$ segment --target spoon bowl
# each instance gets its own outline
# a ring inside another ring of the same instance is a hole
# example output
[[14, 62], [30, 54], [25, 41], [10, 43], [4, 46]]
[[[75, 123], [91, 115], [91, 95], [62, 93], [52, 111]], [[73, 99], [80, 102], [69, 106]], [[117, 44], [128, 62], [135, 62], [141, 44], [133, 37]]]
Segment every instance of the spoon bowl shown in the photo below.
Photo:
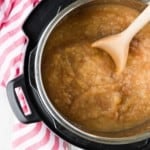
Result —
[[96, 41], [97, 42], [92, 43], [92, 47], [98, 48], [103, 50], [107, 52], [112, 58], [116, 66], [117, 70], [117, 72], [121, 73], [125, 68], [127, 61], [129, 50], [130, 43], [135, 35], [150, 21], [150, 2], [148, 5], [140, 15], [133, 21], [129, 27], [122, 32], [118, 34], [105, 37]]

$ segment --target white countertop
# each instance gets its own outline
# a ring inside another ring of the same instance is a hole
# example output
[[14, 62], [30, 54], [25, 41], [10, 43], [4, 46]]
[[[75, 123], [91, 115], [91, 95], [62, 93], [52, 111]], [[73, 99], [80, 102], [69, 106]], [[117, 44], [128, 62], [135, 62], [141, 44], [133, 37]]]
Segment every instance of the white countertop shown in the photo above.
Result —
[[0, 87], [0, 116], [1, 120], [0, 127], [0, 149], [3, 150], [10, 150], [10, 140], [12, 135], [11, 133], [14, 116], [10, 108], [7, 97], [6, 92], [4, 88]]

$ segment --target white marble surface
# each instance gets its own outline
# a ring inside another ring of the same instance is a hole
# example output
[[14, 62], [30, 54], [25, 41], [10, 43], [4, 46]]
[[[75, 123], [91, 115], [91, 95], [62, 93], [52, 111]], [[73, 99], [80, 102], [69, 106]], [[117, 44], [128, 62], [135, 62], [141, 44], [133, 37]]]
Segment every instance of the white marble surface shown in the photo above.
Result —
[[10, 150], [10, 141], [12, 133], [11, 130], [12, 132], [12, 125], [14, 117], [14, 116], [10, 108], [6, 94], [6, 92], [4, 88], [0, 87], [0, 116], [1, 120], [0, 127], [0, 149], [3, 150]]

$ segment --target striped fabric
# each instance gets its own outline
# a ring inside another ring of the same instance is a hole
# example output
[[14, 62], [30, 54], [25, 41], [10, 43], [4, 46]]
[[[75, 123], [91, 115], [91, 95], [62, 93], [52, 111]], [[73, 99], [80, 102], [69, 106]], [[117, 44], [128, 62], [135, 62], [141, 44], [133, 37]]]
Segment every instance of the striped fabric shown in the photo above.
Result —
[[[24, 55], [27, 44], [27, 40], [24, 34], [21, 29], [23, 23], [26, 18], [31, 11], [39, 2], [39, 0], [0, 0], [0, 85], [2, 86], [6, 86], [8, 82], [9, 81], [17, 76], [19, 76], [23, 71], [23, 63]], [[52, 132], [41, 122], [28, 125], [23, 124], [17, 121], [15, 124], [13, 128], [12, 149], [15, 150], [65, 150], [69, 149], [69, 145], [57, 136]], [[27, 112], [28, 110], [26, 105], [24, 96], [21, 91], [21, 90], [18, 89], [18, 93], [19, 99], [24, 111]]]

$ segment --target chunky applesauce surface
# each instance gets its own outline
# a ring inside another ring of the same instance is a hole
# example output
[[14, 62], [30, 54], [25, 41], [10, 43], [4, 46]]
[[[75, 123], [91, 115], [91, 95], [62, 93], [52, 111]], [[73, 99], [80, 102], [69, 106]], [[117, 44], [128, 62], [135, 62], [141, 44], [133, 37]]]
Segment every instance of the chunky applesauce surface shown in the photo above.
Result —
[[97, 131], [112, 132], [119, 131], [134, 127], [150, 119], [150, 24], [146, 25], [134, 38], [131, 43], [129, 53], [127, 64], [125, 70], [120, 74], [115, 73], [115, 65], [109, 55], [102, 50], [91, 47], [91, 43], [102, 37], [115, 34], [122, 31], [136, 18], [139, 13], [136, 9], [130, 8], [126, 6], [115, 4], [105, 4], [103, 5], [86, 7], [75, 12], [67, 17], [57, 26], [49, 37], [44, 52], [42, 60], [42, 75], [44, 86], [48, 96], [59, 112], [69, 120], [73, 122], [80, 127], [93, 131]]

